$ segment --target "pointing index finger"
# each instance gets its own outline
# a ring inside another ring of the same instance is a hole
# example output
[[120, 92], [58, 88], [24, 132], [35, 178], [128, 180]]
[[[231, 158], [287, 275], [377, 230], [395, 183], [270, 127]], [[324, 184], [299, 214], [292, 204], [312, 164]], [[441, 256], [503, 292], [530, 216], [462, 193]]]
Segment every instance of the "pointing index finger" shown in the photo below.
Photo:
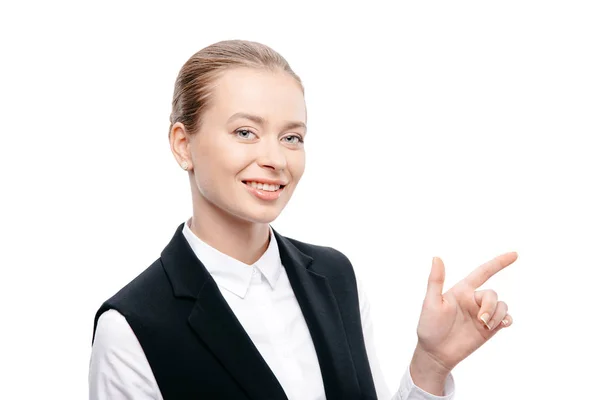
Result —
[[465, 278], [465, 282], [474, 288], [478, 288], [486, 282], [490, 278], [498, 272], [514, 262], [518, 256], [516, 252], [510, 252], [501, 255], [481, 265], [472, 272]]

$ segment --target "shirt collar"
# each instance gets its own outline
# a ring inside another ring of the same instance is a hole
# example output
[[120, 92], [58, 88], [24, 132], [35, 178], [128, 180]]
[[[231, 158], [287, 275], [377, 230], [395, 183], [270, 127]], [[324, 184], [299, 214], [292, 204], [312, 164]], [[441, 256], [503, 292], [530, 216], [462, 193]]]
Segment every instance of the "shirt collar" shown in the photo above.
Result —
[[244, 299], [252, 281], [253, 267], [256, 267], [268, 282], [272, 289], [274, 289], [283, 267], [281, 261], [278, 245], [271, 227], [269, 225], [270, 237], [269, 244], [266, 250], [260, 258], [254, 264], [250, 265], [242, 262], [219, 251], [206, 243], [196, 236], [188, 226], [190, 219], [185, 224], [182, 232], [196, 256], [206, 268], [218, 285]]

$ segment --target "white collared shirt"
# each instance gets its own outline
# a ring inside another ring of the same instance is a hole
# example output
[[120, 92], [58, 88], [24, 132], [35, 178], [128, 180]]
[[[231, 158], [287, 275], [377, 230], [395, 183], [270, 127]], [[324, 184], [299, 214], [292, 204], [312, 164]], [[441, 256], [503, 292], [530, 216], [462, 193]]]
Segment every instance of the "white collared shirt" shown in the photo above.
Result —
[[[322, 400], [326, 398], [319, 363], [309, 331], [280, 258], [278, 246], [271, 229], [268, 248], [258, 261], [250, 266], [218, 251], [201, 240], [192, 232], [186, 222], [183, 229], [183, 234], [193, 250], [216, 282], [221, 293], [278, 380], [290, 400]], [[116, 309], [103, 312], [98, 321], [90, 362], [89, 377], [89, 392], [91, 400], [151, 399], [162, 400], [162, 396], [140, 343], [124, 317]], [[445, 391], [448, 395], [441, 397], [429, 394], [415, 386], [407, 368], [397, 392], [391, 396], [378, 362], [375, 348], [369, 302], [357, 278], [361, 318], [366, 349], [378, 398], [397, 400], [428, 400], [453, 398], [454, 385], [452, 376], [447, 379]]]

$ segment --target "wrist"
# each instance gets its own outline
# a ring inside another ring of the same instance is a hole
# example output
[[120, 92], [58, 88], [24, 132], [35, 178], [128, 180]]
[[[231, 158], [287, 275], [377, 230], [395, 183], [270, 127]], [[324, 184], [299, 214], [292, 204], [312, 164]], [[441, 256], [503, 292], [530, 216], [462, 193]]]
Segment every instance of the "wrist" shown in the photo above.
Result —
[[435, 356], [424, 350], [417, 344], [413, 357], [410, 364], [410, 374], [414, 384], [423, 390], [431, 394], [438, 396], [443, 396], [446, 381], [451, 371], [451, 369], [443, 365]]

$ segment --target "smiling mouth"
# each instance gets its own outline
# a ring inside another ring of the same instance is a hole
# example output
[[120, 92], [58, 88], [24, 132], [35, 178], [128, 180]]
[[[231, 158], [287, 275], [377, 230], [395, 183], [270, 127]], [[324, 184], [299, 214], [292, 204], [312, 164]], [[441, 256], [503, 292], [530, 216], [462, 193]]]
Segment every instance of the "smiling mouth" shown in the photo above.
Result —
[[251, 181], [241, 181], [248, 186], [251, 186], [252, 188], [264, 191], [271, 192], [275, 192], [279, 190], [284, 188], [286, 185], [271, 184], [267, 184]]

